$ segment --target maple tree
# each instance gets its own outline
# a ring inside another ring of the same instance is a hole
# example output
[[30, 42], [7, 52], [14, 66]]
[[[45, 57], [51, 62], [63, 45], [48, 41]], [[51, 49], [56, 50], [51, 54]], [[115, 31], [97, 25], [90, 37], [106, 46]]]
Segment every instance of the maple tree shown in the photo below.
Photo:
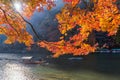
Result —
[[[56, 18], [59, 24], [58, 23], [58, 28], [62, 35], [60, 38], [60, 40], [56, 42], [53, 42], [41, 41], [34, 28], [31, 23], [25, 18], [30, 19], [30, 18], [35, 10], [39, 11], [44, 11], [44, 7], [45, 7], [49, 10], [53, 8], [55, 5], [55, 0], [20, 0], [21, 6], [22, 6], [21, 11], [19, 11], [14, 7], [17, 7], [13, 4], [17, 3], [17, 0], [1, 0], [0, 3], [0, 34], [3, 34], [7, 36], [7, 41], [6, 39], [5, 43], [10, 44], [15, 42], [16, 41], [20, 42], [18, 43], [23, 43], [27, 46], [29, 47], [36, 42], [33, 41], [33, 37], [26, 31], [26, 23], [28, 23], [32, 29], [36, 36], [39, 40], [37, 43], [42, 47], [46, 48], [53, 53], [54, 53], [53, 57], [58, 57], [61, 55], [65, 54], [82, 55], [86, 55], [90, 53], [95, 51], [97, 48], [97, 43], [93, 45], [89, 44], [88, 42], [88, 38], [93, 31], [99, 31], [108, 32], [108, 36], [115, 35], [119, 27], [120, 23], [120, 15], [119, 10], [117, 4], [118, 0], [63, 0], [65, 3], [64, 7], [62, 8], [60, 13], [56, 14]], [[66, 32], [73, 30], [72, 29], [76, 27], [77, 25], [77, 33], [71, 36], [70, 36], [68, 40], [67, 40], [64, 38], [69, 36], [70, 35]], [[81, 8], [81, 3], [84, 3], [85, 7], [83, 8]]]

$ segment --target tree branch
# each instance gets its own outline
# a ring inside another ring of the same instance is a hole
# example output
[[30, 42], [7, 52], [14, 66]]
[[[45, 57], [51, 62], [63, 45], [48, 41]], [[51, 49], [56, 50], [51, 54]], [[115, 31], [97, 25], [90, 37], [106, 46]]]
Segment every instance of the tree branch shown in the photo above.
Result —
[[30, 25], [31, 28], [38, 40], [41, 40], [36, 31], [34, 28], [34, 26], [28, 21], [18, 12], [17, 12], [26, 23]]
[[[32, 30], [36, 37], [39, 41], [41, 40], [36, 31], [34, 28], [34, 26], [28, 21], [17, 11], [16, 11], [23, 20], [28, 24], [29, 24]], [[13, 7], [15, 7], [12, 0], [9, 1], [12, 3]], [[15, 9], [14, 8], [14, 10], [15, 10]]]
[[15, 30], [18, 35], [19, 35], [18, 31], [15, 29], [9, 21], [6, 14], [5, 10], [3, 10], [0, 6], [0, 8], [4, 14], [4, 16], [7, 22], [13, 30]]

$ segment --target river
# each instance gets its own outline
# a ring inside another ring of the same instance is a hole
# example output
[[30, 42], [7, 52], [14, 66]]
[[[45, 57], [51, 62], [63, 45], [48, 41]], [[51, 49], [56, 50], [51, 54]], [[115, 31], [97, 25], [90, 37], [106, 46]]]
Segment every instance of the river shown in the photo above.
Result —
[[120, 54], [105, 54], [91, 55], [87, 57], [83, 58], [83, 60], [77, 61], [78, 60], [70, 61], [60, 61], [56, 60], [52, 65], [51, 63], [46, 65], [34, 64], [25, 64], [20, 61], [21, 57], [26, 55], [21, 54], [7, 53], [0, 53], [0, 80], [120, 80]]

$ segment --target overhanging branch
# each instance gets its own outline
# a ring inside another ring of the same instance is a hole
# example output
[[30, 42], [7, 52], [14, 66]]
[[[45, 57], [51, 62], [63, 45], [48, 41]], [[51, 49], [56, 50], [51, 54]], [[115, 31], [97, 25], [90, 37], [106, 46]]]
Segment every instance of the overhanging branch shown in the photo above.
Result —
[[[39, 41], [41, 40], [36, 31], [34, 28], [34, 26], [28, 21], [16, 10], [16, 11], [23, 20], [28, 24], [29, 24], [32, 30], [36, 37]], [[12, 0], [10, 0], [11, 4], [12, 2], [13, 8], [15, 7]]]
[[28, 21], [18, 12], [17, 12], [26, 23], [30, 25], [31, 28], [38, 40], [40, 40], [40, 39], [35, 29], [34, 30], [34, 26]]
[[4, 18], [5, 16], [6, 21], [10, 26], [13, 30], [15, 30], [18, 35], [19, 35], [18, 31], [15, 29], [9, 21], [7, 17], [7, 15], [5, 11], [5, 10], [0, 7], [0, 11], [1, 9], [4, 14]]

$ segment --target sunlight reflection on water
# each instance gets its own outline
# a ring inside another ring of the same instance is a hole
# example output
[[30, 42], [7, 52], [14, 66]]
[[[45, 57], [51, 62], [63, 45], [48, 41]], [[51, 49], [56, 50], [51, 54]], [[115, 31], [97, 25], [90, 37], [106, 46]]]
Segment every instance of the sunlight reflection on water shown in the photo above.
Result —
[[[69, 63], [67, 67], [61, 67], [64, 66], [60, 64], [58, 65], [54, 64], [50, 64], [46, 66], [44, 65], [22, 64], [24, 63], [19, 62], [19, 60], [23, 54], [20, 56], [17, 54], [4, 54], [0, 53], [0, 80], [120, 80], [120, 76], [119, 75], [120, 71], [119, 66], [120, 68], [119, 62], [120, 64], [120, 55], [116, 55], [109, 57], [111, 59], [107, 60], [107, 56], [101, 56], [89, 57], [86, 61], [82, 62], [79, 63], [79, 66], [75, 64], [75, 65], [73, 68]], [[66, 64], [67, 63], [63, 64], [66, 65]]]
[[6, 70], [4, 70], [5, 74], [5, 78], [4, 76], [5, 80], [28, 80], [26, 76], [25, 77], [25, 72], [26, 70], [29, 71], [29, 68], [26, 68], [19, 64], [12, 64], [8, 63], [6, 64], [4, 69]]
[[39, 80], [37, 79], [36, 79], [35, 75], [32, 73], [30, 69], [32, 69], [28, 66], [26, 66], [19, 61], [21, 57], [19, 55], [13, 54], [5, 54], [7, 53], [4, 54], [0, 53], [0, 80]]

